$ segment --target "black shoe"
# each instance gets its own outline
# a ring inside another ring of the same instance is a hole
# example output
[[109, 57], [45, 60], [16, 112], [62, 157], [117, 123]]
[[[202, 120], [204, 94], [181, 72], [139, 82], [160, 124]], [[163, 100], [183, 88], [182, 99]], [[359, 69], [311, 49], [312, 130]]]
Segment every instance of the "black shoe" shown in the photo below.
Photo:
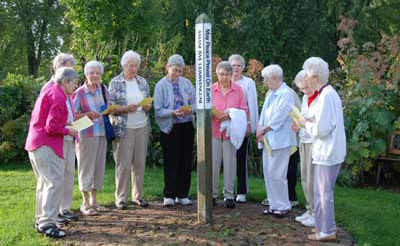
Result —
[[235, 208], [235, 203], [233, 199], [226, 199], [225, 202], [226, 207], [229, 208]]
[[56, 220], [56, 224], [59, 225], [64, 225], [68, 223], [69, 221], [60, 214], [59, 213]]
[[137, 201], [132, 201], [132, 204], [135, 205], [139, 206], [145, 208], [143, 207], [147, 207], [149, 206], [148, 202], [145, 201], [141, 199]]
[[58, 215], [69, 221], [74, 221], [78, 220], [79, 216], [74, 214], [70, 211], [68, 210], [64, 210], [62, 214]]
[[38, 228], [37, 231], [40, 233], [44, 234], [49, 237], [54, 238], [61, 238], [65, 237], [65, 232], [62, 232], [64, 231], [58, 229], [56, 226], [52, 225], [51, 226], [47, 226], [42, 228]]
[[217, 206], [217, 198], [212, 198], [212, 201], [213, 207]]
[[291, 211], [287, 210], [274, 210], [273, 212], [273, 216], [277, 217], [278, 218], [283, 218]]
[[122, 210], [126, 210], [127, 208], [127, 206], [125, 202], [121, 201], [116, 204], [117, 209]]

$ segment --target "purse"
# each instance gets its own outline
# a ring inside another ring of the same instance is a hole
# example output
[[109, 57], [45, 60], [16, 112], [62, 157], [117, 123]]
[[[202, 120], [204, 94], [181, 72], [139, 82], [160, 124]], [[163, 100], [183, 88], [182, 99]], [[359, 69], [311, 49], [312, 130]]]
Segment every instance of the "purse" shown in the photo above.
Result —
[[[104, 123], [105, 129], [105, 133], [107, 141], [111, 141], [115, 140], [116, 137], [115, 132], [113, 126], [112, 126], [110, 121], [109, 116], [108, 114], [104, 115], [103, 116]], [[104, 111], [107, 107], [107, 100], [105, 94], [105, 86], [102, 84], [101, 83], [102, 94], [105, 104], [105, 109], [101, 109]]]

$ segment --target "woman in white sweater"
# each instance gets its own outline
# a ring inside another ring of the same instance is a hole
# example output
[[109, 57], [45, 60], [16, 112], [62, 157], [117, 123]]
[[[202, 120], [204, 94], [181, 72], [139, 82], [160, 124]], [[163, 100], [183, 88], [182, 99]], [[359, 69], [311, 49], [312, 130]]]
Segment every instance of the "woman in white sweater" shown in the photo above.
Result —
[[312, 162], [314, 165], [314, 194], [315, 216], [315, 226], [314, 233], [308, 236], [308, 240], [321, 241], [336, 241], [336, 228], [334, 206], [334, 187], [341, 165], [344, 161], [346, 153], [346, 139], [343, 118], [343, 113], [341, 100], [338, 94], [332, 86], [327, 84], [329, 76], [329, 69], [328, 65], [323, 59], [316, 57], [311, 57], [304, 62], [303, 67], [307, 74], [305, 79], [308, 86], [315, 90], [319, 93], [316, 99], [315, 105], [309, 112], [309, 118], [301, 122], [307, 132], [314, 139], [312, 153]]

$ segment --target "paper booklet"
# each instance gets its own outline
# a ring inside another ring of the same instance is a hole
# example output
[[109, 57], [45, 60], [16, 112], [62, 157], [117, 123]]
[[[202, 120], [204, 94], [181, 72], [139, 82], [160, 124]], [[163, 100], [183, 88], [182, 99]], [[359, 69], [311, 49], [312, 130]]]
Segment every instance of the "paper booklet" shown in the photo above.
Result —
[[120, 105], [118, 105], [112, 104], [114, 105], [110, 105], [106, 108], [108, 109], [106, 109], [101, 113], [104, 114], [109, 114], [111, 110], [117, 109], [120, 108]]
[[143, 99], [139, 104], [139, 106], [143, 106], [142, 107], [146, 105], [149, 105], [153, 102], [153, 98], [151, 97], [147, 97]]
[[72, 125], [68, 127], [76, 130], [79, 132], [87, 128], [88, 128], [93, 125], [93, 123], [89, 118], [88, 116], [85, 116], [73, 122], [72, 121]]
[[291, 104], [292, 111], [289, 112], [289, 115], [292, 119], [295, 124], [300, 128], [301, 128], [300, 122], [299, 121], [300, 119], [304, 119], [304, 118], [301, 114], [297, 107], [296, 107], [292, 105]]

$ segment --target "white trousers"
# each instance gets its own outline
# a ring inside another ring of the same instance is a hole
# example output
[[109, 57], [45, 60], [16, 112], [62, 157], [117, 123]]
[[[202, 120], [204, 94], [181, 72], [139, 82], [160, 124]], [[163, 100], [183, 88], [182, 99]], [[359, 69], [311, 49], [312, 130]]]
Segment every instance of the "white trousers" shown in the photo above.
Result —
[[56, 224], [56, 220], [62, 199], [63, 194], [64, 172], [65, 161], [56, 155], [54, 151], [49, 146], [43, 146], [33, 151], [28, 151], [29, 158], [34, 172], [37, 179], [36, 196], [36, 208], [35, 215], [39, 228]]
[[276, 150], [272, 150], [270, 155], [263, 150], [263, 170], [268, 200], [270, 205], [270, 209], [279, 210], [286, 210], [291, 209], [291, 205], [289, 199], [288, 193], [287, 176], [288, 165], [290, 154], [290, 147]]
[[65, 210], [70, 210], [71, 206], [72, 198], [74, 187], [74, 178], [75, 156], [75, 145], [73, 140], [64, 140], [64, 146], [63, 151], [65, 163], [64, 176], [64, 190], [62, 202], [60, 208], [60, 213], [61, 213]]
[[79, 143], [76, 144], [76, 151], [78, 167], [78, 175], [79, 187], [80, 191], [90, 191], [94, 190], [99, 191], [102, 187], [104, 177], [105, 163], [106, 159], [107, 141], [105, 136], [97, 137], [87, 137], [81, 136]]
[[314, 213], [314, 193], [313, 188], [314, 190], [314, 166], [312, 163], [312, 143], [300, 143], [299, 146], [300, 159], [301, 175], [301, 182], [303, 190], [305, 195], [306, 203], [306, 208], [309, 213], [312, 214]]
[[323, 165], [313, 164], [315, 169], [314, 170], [314, 196], [315, 214], [316, 228], [318, 232], [322, 232], [328, 234], [332, 233], [336, 231], [335, 215], [334, 204], [334, 188], [335, 184], [341, 165], [339, 164], [331, 166], [327, 166]]
[[219, 140], [212, 137], [212, 158], [213, 168], [212, 172], [213, 180], [213, 198], [218, 198], [218, 184], [221, 165], [221, 162], [223, 162], [224, 180], [224, 199], [234, 199], [234, 181], [236, 174], [236, 150], [232, 143], [228, 140]]

